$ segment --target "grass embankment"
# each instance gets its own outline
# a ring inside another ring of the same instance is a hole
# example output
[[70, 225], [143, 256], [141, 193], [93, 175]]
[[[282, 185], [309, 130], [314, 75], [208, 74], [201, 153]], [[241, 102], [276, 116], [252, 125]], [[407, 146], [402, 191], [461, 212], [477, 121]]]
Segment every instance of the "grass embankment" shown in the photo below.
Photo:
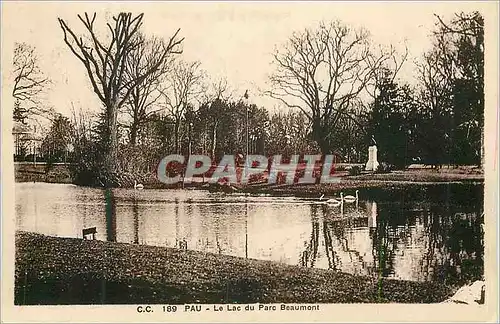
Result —
[[37, 164], [25, 162], [24, 162], [14, 164], [15, 178], [15, 182], [37, 182], [60, 183], [72, 183], [72, 179], [67, 165], [63, 164], [54, 164], [49, 167], [44, 163], [37, 163]]
[[351, 190], [365, 188], [400, 188], [417, 185], [428, 185], [450, 183], [480, 183], [484, 182], [484, 175], [481, 171], [465, 168], [447, 169], [438, 170], [424, 169], [398, 171], [394, 171], [390, 173], [382, 174], [365, 173], [357, 176], [349, 176], [347, 172], [339, 172], [340, 181], [335, 183], [315, 184], [272, 185], [264, 184], [248, 186], [237, 188], [243, 192], [279, 195], [291, 195], [301, 197], [317, 197], [322, 194], [329, 195], [345, 190]]
[[277, 263], [176, 249], [66, 238], [58, 238], [23, 232], [16, 232], [16, 253], [15, 304], [74, 304], [189, 303], [372, 303], [387, 302], [410, 303], [428, 303], [441, 302], [451, 295], [451, 288], [434, 283], [423, 283], [385, 279], [380, 281], [374, 278], [355, 276], [338, 272], [285, 265]]
[[[377, 187], [388, 188], [398, 188], [418, 184], [462, 183], [479, 182], [485, 181], [483, 171], [469, 167], [459, 167], [457, 168], [443, 168], [438, 170], [430, 169], [411, 169], [403, 171], [395, 171], [384, 174], [365, 173], [357, 176], [349, 176], [347, 171], [336, 172], [340, 178], [339, 182], [328, 184], [306, 184], [302, 185], [296, 184], [289, 185], [283, 184], [270, 184], [266, 182], [250, 184], [245, 186], [235, 184], [236, 191], [254, 193], [280, 195], [290, 195], [306, 197], [314, 197], [324, 194], [332, 194], [342, 190]], [[29, 182], [72, 183], [71, 176], [67, 165], [53, 165], [48, 169], [45, 164], [15, 163], [15, 182]], [[178, 188], [205, 188], [202, 178], [196, 178], [193, 183], [183, 185], [179, 183], [172, 185], [166, 185], [160, 182], [153, 173], [148, 175], [135, 177], [138, 182], [144, 184], [145, 188], [167, 189]], [[215, 191], [224, 191], [226, 186], [210, 186]], [[123, 186], [133, 186], [133, 180], [124, 182]], [[131, 179], [135, 178], [130, 174]]]

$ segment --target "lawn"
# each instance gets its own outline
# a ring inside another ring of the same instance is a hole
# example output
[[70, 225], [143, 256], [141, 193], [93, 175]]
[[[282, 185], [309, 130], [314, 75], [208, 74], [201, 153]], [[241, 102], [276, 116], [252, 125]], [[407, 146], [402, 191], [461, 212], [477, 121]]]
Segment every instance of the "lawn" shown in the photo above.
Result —
[[339, 272], [279, 264], [279, 263], [169, 248], [67, 238], [59, 238], [24, 232], [16, 232], [15, 304], [117, 304], [162, 303], [176, 304], [189, 303], [383, 303], [391, 302], [402, 303], [434, 303], [443, 301], [454, 293], [452, 288], [435, 283], [423, 283], [356, 276]]

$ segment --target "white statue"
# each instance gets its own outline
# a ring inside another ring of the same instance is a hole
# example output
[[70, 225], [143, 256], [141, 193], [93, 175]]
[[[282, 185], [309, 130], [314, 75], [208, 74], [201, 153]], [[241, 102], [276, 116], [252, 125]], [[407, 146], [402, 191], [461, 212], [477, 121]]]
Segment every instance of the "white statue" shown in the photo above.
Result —
[[375, 145], [373, 145], [368, 148], [368, 162], [366, 163], [365, 170], [368, 171], [376, 171], [379, 165], [379, 163], [377, 157], [377, 146]]

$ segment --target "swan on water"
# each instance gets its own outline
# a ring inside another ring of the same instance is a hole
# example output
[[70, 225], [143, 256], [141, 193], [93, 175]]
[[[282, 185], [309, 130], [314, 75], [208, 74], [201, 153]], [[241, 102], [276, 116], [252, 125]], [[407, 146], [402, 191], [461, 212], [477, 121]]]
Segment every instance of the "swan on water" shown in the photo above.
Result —
[[327, 200], [326, 203], [333, 206], [340, 206], [343, 202], [343, 194], [341, 191], [340, 195], [340, 199], [332, 198]]
[[138, 184], [136, 180], [134, 180], [134, 189], [140, 190], [144, 189], [144, 186], [142, 184]]
[[358, 200], [358, 190], [355, 191], [355, 196], [349, 195], [348, 195], [344, 197], [344, 201], [348, 203], [354, 202]]

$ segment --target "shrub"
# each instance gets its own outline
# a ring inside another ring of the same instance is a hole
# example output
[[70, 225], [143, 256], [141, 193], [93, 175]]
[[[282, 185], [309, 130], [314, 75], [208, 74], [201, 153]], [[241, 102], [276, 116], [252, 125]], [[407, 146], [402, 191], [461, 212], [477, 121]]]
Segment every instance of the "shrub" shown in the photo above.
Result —
[[103, 168], [102, 163], [102, 157], [99, 153], [101, 149], [99, 145], [83, 138], [75, 147], [75, 151], [76, 163], [69, 166], [70, 173], [74, 183], [78, 185], [87, 186], [95, 186], [97, 187], [102, 186], [102, 172]]
[[386, 162], [381, 162], [377, 168], [375, 172], [376, 173], [390, 173], [394, 168], [394, 166]]
[[361, 167], [357, 166], [354, 166], [349, 169], [349, 175], [352, 176], [356, 176], [361, 174]]

